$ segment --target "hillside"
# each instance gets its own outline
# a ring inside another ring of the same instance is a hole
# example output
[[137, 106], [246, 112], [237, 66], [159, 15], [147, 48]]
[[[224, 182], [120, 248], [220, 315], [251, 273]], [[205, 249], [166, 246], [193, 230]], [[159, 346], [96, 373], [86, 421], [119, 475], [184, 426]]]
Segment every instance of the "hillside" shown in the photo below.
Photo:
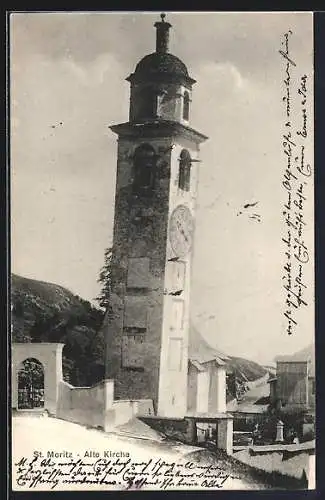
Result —
[[52, 316], [56, 313], [63, 314], [73, 308], [82, 309], [83, 306], [79, 298], [75, 297], [70, 291], [58, 285], [41, 281], [31, 279], [12, 274], [11, 279], [12, 320], [13, 324], [13, 341], [31, 341], [35, 340], [35, 330], [41, 319]]
[[35, 301], [35, 305], [39, 307], [47, 307], [56, 308], [60, 310], [70, 307], [73, 304], [79, 304], [79, 298], [75, 296], [67, 289], [59, 285], [27, 278], [12, 274], [11, 281], [12, 292], [17, 293], [21, 292], [26, 297], [30, 296], [30, 299]]
[[231, 356], [228, 364], [233, 370], [236, 374], [237, 378], [238, 378], [244, 381], [249, 382], [253, 381], [262, 377], [267, 374], [267, 369], [255, 362], [243, 358]]
[[11, 288], [12, 312], [12, 342], [63, 342], [65, 346], [63, 352], [63, 370], [65, 379], [75, 385], [91, 385], [104, 377], [104, 344], [100, 329], [103, 318], [103, 313], [88, 302], [73, 294], [64, 287], [54, 284], [22, 277], [17, 275], [12, 275]]

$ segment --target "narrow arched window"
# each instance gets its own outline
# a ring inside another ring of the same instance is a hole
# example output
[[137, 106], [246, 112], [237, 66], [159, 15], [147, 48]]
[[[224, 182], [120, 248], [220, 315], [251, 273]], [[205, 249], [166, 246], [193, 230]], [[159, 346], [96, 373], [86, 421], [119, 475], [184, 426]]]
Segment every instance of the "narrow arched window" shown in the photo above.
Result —
[[142, 194], [150, 193], [154, 187], [154, 183], [156, 166], [156, 156], [155, 152], [153, 148], [150, 144], [143, 144], [137, 148], [134, 154], [134, 182], [133, 187], [135, 192], [138, 192]]
[[187, 121], [189, 120], [189, 114], [190, 98], [189, 94], [186, 90], [184, 93], [183, 104], [183, 119]]
[[181, 152], [179, 162], [179, 174], [178, 185], [179, 189], [186, 191], [190, 191], [190, 187], [191, 165], [191, 157], [188, 151], [184, 149]]
[[146, 87], [141, 90], [139, 97], [139, 109], [138, 118], [143, 120], [156, 118], [157, 114], [157, 95], [154, 89], [150, 87]]

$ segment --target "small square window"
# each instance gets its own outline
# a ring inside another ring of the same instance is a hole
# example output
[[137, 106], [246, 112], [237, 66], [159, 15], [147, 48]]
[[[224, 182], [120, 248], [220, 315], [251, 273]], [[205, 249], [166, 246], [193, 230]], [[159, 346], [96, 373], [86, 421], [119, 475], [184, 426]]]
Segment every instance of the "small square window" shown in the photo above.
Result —
[[144, 356], [143, 341], [141, 341], [141, 336], [131, 336], [123, 336], [122, 341], [122, 367], [124, 368], [137, 370], [141, 369], [142, 371], [144, 368]]
[[141, 258], [130, 258], [128, 261], [128, 267], [127, 286], [130, 288], [147, 288], [149, 285], [149, 266], [150, 262], [148, 257], [143, 257]]
[[124, 328], [132, 328], [132, 327], [144, 329], [147, 327], [147, 299], [144, 297], [130, 296], [125, 297], [124, 312], [124, 320], [123, 324]]

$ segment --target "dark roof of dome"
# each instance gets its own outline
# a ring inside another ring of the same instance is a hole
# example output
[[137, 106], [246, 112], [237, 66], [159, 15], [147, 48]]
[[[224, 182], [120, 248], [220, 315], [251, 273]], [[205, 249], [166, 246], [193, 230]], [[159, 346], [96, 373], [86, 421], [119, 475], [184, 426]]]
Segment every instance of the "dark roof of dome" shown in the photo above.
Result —
[[135, 73], [143, 72], [148, 73], [155, 72], [172, 73], [176, 73], [186, 77], [188, 77], [188, 71], [185, 64], [177, 57], [169, 53], [160, 53], [154, 52], [142, 58], [135, 68]]
[[143, 57], [136, 66], [135, 72], [131, 75], [132, 79], [136, 79], [146, 77], [157, 77], [162, 78], [167, 77], [171, 77], [175, 79], [186, 81], [191, 84], [196, 82], [189, 75], [186, 65], [177, 57], [169, 53], [162, 53], [154, 52]]

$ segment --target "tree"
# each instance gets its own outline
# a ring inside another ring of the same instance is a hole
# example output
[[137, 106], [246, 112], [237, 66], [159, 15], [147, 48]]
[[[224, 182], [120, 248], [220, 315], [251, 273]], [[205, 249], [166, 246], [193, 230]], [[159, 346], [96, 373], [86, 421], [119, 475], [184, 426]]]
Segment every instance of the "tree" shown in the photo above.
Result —
[[110, 247], [105, 249], [104, 256], [104, 264], [100, 271], [98, 280], [97, 281], [101, 286], [101, 290], [99, 295], [96, 299], [100, 307], [105, 308], [103, 309], [108, 309], [110, 305], [111, 289], [111, 284], [112, 262], [112, 247]]

